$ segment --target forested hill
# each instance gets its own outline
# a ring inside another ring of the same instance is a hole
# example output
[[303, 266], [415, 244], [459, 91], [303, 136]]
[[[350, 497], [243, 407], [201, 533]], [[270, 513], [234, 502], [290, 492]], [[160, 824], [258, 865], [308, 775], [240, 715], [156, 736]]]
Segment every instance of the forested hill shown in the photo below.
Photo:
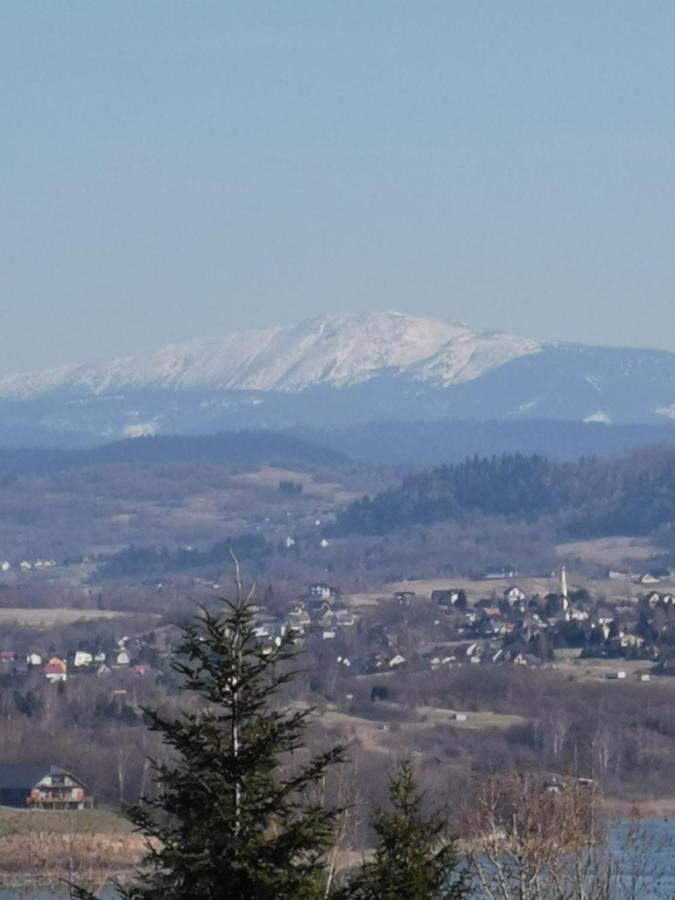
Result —
[[528, 521], [544, 518], [555, 523], [561, 534], [580, 537], [617, 534], [643, 535], [666, 523], [675, 521], [675, 449], [657, 448], [614, 459], [583, 458], [575, 462], [557, 462], [541, 456], [505, 455], [489, 458], [474, 457], [459, 464], [437, 467], [406, 477], [400, 485], [352, 504], [339, 515], [336, 525], [337, 533], [382, 534], [399, 528], [452, 520], [469, 521], [479, 516], [499, 516]]
[[209, 464], [214, 465], [288, 465], [301, 464], [342, 465], [348, 460], [345, 455], [328, 447], [286, 434], [269, 431], [240, 431], [201, 436], [157, 436], [123, 440], [86, 450], [18, 449], [0, 449], [0, 475], [23, 474], [43, 474], [51, 472], [105, 465]]

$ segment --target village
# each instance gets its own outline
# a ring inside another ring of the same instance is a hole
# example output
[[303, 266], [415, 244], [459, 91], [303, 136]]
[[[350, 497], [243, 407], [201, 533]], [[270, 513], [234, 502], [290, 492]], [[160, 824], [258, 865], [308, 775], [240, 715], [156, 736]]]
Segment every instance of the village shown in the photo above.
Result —
[[[282, 622], [268, 618], [260, 623], [260, 635], [266, 638], [290, 628], [301, 638], [340, 643], [341, 651], [335, 656], [345, 674], [355, 677], [400, 669], [420, 671], [467, 665], [571, 666], [612, 679], [624, 680], [631, 672], [638, 681], [647, 681], [653, 676], [675, 673], [671, 660], [675, 639], [675, 588], [667, 581], [663, 590], [660, 577], [647, 573], [630, 580], [632, 596], [608, 598], [603, 594], [594, 595], [588, 587], [570, 587], [564, 566], [560, 572], [558, 589], [544, 594], [527, 592], [513, 579], [517, 574], [515, 566], [488, 572], [479, 587], [490, 587], [490, 596], [481, 596], [469, 585], [428, 588], [421, 593], [411, 585], [395, 590], [388, 596], [342, 596], [337, 588], [325, 583], [310, 583], [303, 599], [291, 604]], [[608, 579], [626, 581], [626, 577], [610, 571]], [[344, 653], [345, 642], [351, 652]]]
[[[648, 573], [631, 580], [632, 596], [609, 599], [603, 594], [594, 595], [587, 587], [570, 586], [565, 568], [560, 571], [558, 589], [542, 594], [521, 588], [515, 566], [490, 569], [481, 582], [418, 591], [413, 584], [400, 587], [389, 594], [343, 595], [339, 587], [323, 582], [311, 582], [297, 599], [287, 601], [283, 610], [269, 610], [261, 602], [256, 619], [256, 637], [268, 645], [290, 630], [299, 645], [338, 644], [335, 657], [345, 675], [355, 677], [401, 668], [419, 671], [450, 666], [512, 664], [520, 666], [558, 666], [574, 660], [594, 664], [614, 664], [607, 677], [626, 678], [626, 668], [636, 669], [639, 680], [675, 672], [675, 587]], [[128, 671], [140, 677], [167, 671], [167, 640], [171, 627], [166, 624], [150, 632], [116, 638], [106, 646], [78, 641], [77, 647], [32, 646], [24, 655], [11, 648], [0, 650], [0, 672], [17, 678], [41, 672], [49, 682], [57, 684], [79, 676], [106, 677], [114, 672]], [[609, 579], [627, 581], [623, 573], [609, 572]], [[489, 596], [480, 596], [481, 588], [489, 588]], [[202, 586], [211, 582], [195, 578]]]

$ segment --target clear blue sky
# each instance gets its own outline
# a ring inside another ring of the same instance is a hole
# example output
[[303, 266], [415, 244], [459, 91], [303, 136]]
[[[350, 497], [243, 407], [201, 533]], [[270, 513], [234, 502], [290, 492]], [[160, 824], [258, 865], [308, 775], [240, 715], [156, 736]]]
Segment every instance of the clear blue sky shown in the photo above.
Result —
[[547, 338], [661, 346], [675, 350], [675, 4], [670, 0], [586, 2], [323, 0], [116, 0], [112, 2], [21, 0], [0, 4], [0, 292], [0, 372], [151, 349], [167, 342], [342, 310], [399, 309]]

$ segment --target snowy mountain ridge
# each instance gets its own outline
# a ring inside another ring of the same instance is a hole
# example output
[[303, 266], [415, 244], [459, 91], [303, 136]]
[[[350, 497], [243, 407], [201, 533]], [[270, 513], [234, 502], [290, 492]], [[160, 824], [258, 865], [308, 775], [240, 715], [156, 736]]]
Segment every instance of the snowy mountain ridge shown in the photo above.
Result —
[[120, 358], [107, 362], [67, 366], [36, 373], [0, 377], [0, 399], [27, 400], [65, 391], [94, 396], [128, 390], [236, 390], [300, 392], [317, 384], [339, 388], [357, 385], [380, 375], [403, 375], [410, 379], [443, 387], [469, 382], [509, 362], [541, 350], [535, 341], [497, 332], [476, 331], [459, 324], [391, 312], [366, 314], [326, 315], [286, 327], [275, 327], [227, 335], [222, 338], [170, 345], [149, 356]]

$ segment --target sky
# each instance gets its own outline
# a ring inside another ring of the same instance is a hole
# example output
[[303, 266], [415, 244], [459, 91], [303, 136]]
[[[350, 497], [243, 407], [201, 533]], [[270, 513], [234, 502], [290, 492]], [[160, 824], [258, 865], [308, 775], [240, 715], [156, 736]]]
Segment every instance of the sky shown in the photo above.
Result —
[[393, 309], [546, 339], [660, 347], [675, 351], [675, 8], [671, 0], [555, 0], [408, 0], [197, 0], [116, 0], [112, 3], [33, 0], [0, 3], [0, 374], [152, 350], [166, 343], [293, 321], [323, 313]]

